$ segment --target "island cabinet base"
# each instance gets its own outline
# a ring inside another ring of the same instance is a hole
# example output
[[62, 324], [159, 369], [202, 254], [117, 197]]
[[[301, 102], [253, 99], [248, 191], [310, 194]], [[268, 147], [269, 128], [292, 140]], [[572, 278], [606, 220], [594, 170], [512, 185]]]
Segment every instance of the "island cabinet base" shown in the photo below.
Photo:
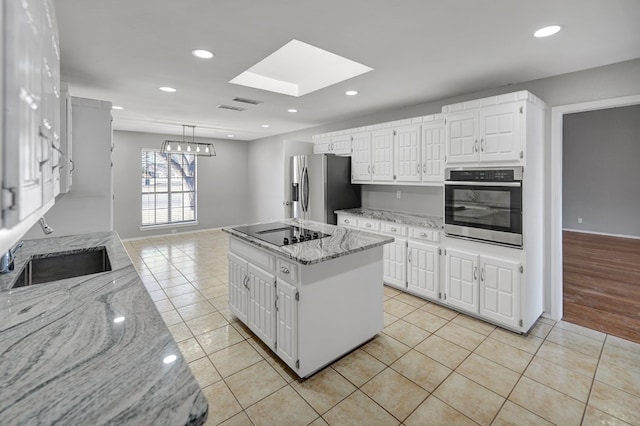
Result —
[[382, 246], [360, 251], [318, 263], [306, 265], [272, 254], [266, 250], [231, 236], [229, 250], [229, 309], [246, 325], [300, 377], [307, 377], [371, 339], [383, 329], [383, 319]]

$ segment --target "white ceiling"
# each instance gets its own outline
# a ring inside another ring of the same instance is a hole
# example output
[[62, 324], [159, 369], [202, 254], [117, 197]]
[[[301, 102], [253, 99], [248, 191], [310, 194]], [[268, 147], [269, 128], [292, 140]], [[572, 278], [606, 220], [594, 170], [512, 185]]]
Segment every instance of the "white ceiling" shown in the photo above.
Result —
[[[236, 139], [251, 140], [389, 109], [486, 89], [586, 69], [640, 57], [640, 0], [631, 0], [301, 0], [54, 0], [60, 33], [62, 80], [70, 83], [72, 95], [110, 101], [125, 108], [113, 113], [115, 129], [159, 133], [182, 134], [181, 124], [196, 125], [196, 137], [224, 138], [233, 133]], [[369, 66], [375, 70], [299, 98], [231, 84], [230, 80], [294, 38]], [[533, 31], [550, 24], [561, 24], [564, 31], [545, 39], [534, 39]], [[208, 61], [192, 57], [190, 51], [196, 48], [209, 49], [217, 55]], [[231, 101], [234, 96], [264, 101], [255, 106]], [[243, 113], [215, 108], [220, 103], [248, 108]], [[174, 86], [178, 91], [172, 94], [159, 91], [158, 86]], [[345, 90], [359, 90], [358, 96], [344, 96]], [[298, 113], [287, 113], [288, 108], [297, 108]]]

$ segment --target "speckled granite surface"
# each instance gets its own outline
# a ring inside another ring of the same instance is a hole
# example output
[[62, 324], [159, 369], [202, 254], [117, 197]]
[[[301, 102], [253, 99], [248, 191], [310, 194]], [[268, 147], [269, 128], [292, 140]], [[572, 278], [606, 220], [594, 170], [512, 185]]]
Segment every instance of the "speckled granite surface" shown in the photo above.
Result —
[[[48, 424], [85, 425], [112, 424], [125, 425], [199, 425], [205, 423], [208, 407], [206, 399], [136, 272], [116, 233], [98, 233], [27, 241], [17, 253], [15, 271], [0, 277], [0, 425]], [[7, 289], [30, 257], [37, 254], [66, 251], [105, 245], [110, 259], [112, 271], [11, 290]], [[176, 355], [175, 362], [163, 362], [170, 355]]]
[[413, 226], [436, 229], [440, 230], [443, 229], [443, 218], [438, 216], [412, 214], [401, 212], [397, 212], [386, 210], [382, 210], [363, 208], [352, 208], [354, 209], [338, 210], [335, 211], [336, 214], [344, 214], [379, 220]]
[[376, 247], [393, 242], [393, 237], [336, 226], [307, 220], [285, 219], [277, 223], [301, 225], [309, 229], [331, 235], [330, 237], [279, 247], [230, 228], [222, 228], [224, 232], [267, 250], [278, 255], [304, 265], [319, 263], [332, 259]]

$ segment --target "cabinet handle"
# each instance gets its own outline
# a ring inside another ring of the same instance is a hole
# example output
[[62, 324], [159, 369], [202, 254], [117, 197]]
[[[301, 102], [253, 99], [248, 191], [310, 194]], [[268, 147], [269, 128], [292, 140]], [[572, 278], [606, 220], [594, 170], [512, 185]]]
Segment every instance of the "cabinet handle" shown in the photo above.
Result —
[[427, 235], [425, 232], [421, 232], [420, 235], [421, 237], [425, 237], [426, 239]]
[[480, 279], [483, 283], [484, 282], [485, 276], [485, 272], [484, 268], [481, 268], [481, 274]]
[[374, 164], [371, 168], [373, 174], [375, 174], [375, 166]]
[[371, 165], [368, 165], [368, 173], [371, 173]]
[[483, 145], [483, 138], [481, 138], [480, 143], [480, 149], [483, 153], [484, 150]]
[[69, 159], [71, 160], [69, 160], [71, 164], [71, 169], [70, 171], [72, 174], [75, 168], [75, 162], [74, 164], [73, 160]]
[[419, 163], [417, 165], [417, 173], [419, 174], [421, 170], [421, 167]]
[[477, 278], [477, 269], [478, 269], [476, 265], [474, 268], [474, 280], [478, 279]]
[[365, 227], [366, 226], [368, 228], [372, 227], [371, 226], [371, 223], [366, 223]]
[[389, 231], [393, 232], [397, 232], [397, 228], [393, 227], [389, 229], [391, 230]]
[[408, 262], [412, 262], [412, 255], [411, 257], [412, 252], [410, 250], [408, 253]]
[[344, 223], [349, 224], [350, 222], [350, 220], [349, 219], [345, 219], [344, 222]]
[[281, 268], [281, 272], [284, 274], [289, 274], [290, 272], [288, 268], [283, 266]]
[[423, 167], [423, 173], [426, 174], [426, 164], [424, 164]]
[[474, 144], [474, 152], [478, 152], [478, 141], [479, 140], [475, 139]]

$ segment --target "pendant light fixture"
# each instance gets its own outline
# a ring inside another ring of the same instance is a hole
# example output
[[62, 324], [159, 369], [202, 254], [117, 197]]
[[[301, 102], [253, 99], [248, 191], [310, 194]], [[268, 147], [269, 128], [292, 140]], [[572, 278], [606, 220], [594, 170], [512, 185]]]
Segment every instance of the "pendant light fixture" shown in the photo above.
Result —
[[[182, 141], [165, 140], [162, 145], [161, 149], [161, 153], [184, 153], [207, 157], [217, 156], [213, 144], [207, 143], [195, 142], [195, 125], [186, 125], [182, 125], [183, 134]], [[186, 128], [191, 128], [192, 132], [192, 136], [191, 141], [187, 141], [185, 135]]]

